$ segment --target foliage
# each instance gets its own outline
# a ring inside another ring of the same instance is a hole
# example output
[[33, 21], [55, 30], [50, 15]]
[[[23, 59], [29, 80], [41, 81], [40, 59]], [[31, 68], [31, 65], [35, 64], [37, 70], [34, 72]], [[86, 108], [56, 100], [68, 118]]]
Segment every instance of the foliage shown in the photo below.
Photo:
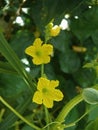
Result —
[[[0, 130], [66, 130], [97, 130], [98, 125], [98, 104], [97, 106], [98, 100], [98, 59], [98, 50], [97, 52], [98, 44], [98, 0], [14, 0], [16, 1], [8, 0], [1, 0], [0, 3], [0, 102]], [[44, 65], [44, 76], [51, 80], [59, 80], [59, 84], [58, 89], [63, 92], [64, 97], [62, 101], [58, 102], [54, 102], [54, 106], [50, 109], [44, 108], [43, 105], [39, 105], [31, 101], [36, 89], [36, 85], [38, 80], [41, 76], [41, 69], [40, 65], [33, 65], [32, 58], [25, 53], [25, 50], [27, 47], [32, 45], [36, 38], [41, 38], [43, 42], [47, 42], [48, 45], [53, 46], [54, 53], [51, 56], [51, 62]], [[66, 21], [67, 25], [64, 30], [61, 26], [61, 22], [63, 18]], [[52, 34], [50, 35], [51, 30], [53, 26], [57, 24], [58, 30], [53, 30]], [[86, 100], [90, 104], [85, 103]], [[49, 24], [53, 22], [53, 25]], [[19, 20], [20, 18], [21, 22]]]

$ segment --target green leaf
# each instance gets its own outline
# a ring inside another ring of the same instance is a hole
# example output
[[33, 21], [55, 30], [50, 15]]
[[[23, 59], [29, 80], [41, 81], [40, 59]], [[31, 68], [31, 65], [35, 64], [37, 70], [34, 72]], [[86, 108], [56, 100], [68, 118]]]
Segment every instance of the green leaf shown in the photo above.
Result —
[[93, 68], [94, 66], [94, 64], [92, 63], [87, 63], [82, 67], [85, 68]]
[[45, 72], [46, 76], [50, 79], [55, 79], [56, 77], [56, 75], [55, 75], [53, 66], [51, 64], [47, 64], [46, 66], [45, 64]]
[[[77, 107], [73, 108], [69, 114], [68, 115], [66, 119], [65, 124], [69, 124], [73, 122], [78, 119], [79, 114], [76, 108]], [[76, 129], [76, 125], [73, 126], [65, 129], [66, 130], [75, 130]]]
[[[78, 95], [71, 100], [66, 104], [65, 105], [60, 112], [55, 120], [56, 121], [60, 122], [61, 124], [64, 120], [64, 118], [65, 120], [67, 116], [72, 109], [83, 100], [83, 98], [81, 94], [79, 95]], [[56, 129], [58, 124], [54, 124], [52, 127], [54, 128], [51, 130], [55, 130]]]
[[73, 73], [74, 81], [78, 83], [77, 84], [83, 88], [89, 87], [93, 85], [94, 84], [96, 79], [96, 75], [95, 71], [94, 71], [91, 69], [79, 69], [77, 72]]
[[98, 30], [96, 30], [92, 35], [92, 38], [94, 43], [98, 48]]
[[24, 31], [18, 31], [12, 38], [10, 42], [10, 44], [14, 51], [15, 51], [19, 58], [21, 58], [21, 59], [25, 57], [25, 52], [24, 51], [26, 48], [27, 47], [32, 44], [33, 40], [34, 40], [34, 36], [32, 35], [33, 34], [26, 30], [22, 30]]
[[97, 119], [89, 123], [85, 129], [86, 130], [97, 130], [98, 128], [98, 118], [95, 118]]
[[96, 6], [92, 6], [92, 8], [87, 10], [80, 15], [78, 19], [73, 18], [72, 17], [70, 26], [72, 31], [81, 41], [86, 39], [94, 33], [98, 26], [98, 16], [97, 18], [98, 14], [98, 7]]
[[35, 130], [29, 126], [25, 125], [21, 130]]
[[[76, 1], [78, 0], [71, 1], [73, 0], [65, 0], [67, 1], [62, 0], [58, 1], [60, 0], [53, 0], [55, 1], [51, 0], [46, 0], [48, 1], [42, 0], [37, 0], [33, 2], [31, 3], [33, 4], [29, 5], [31, 7], [29, 11], [30, 11], [30, 15], [34, 20], [34, 21], [38, 28], [43, 29], [45, 25], [47, 25], [51, 20], [61, 16], [62, 14], [64, 17], [65, 13], [71, 12], [70, 11], [74, 8], [83, 1], [81, 0]], [[62, 16], [61, 19], [62, 21]]]
[[6, 73], [11, 74], [18, 75], [18, 74], [14, 68], [7, 62], [4, 62], [0, 61], [0, 73]]
[[6, 98], [11, 100], [12, 101], [16, 102], [14, 101], [16, 100], [22, 96], [24, 92], [25, 94], [25, 91], [29, 91], [25, 89], [27, 89], [26, 86], [25, 82], [18, 76], [13, 75], [13, 76], [10, 74], [6, 75], [2, 74], [0, 77], [0, 95], [1, 95]]
[[59, 55], [59, 60], [60, 66], [62, 71], [66, 73], [71, 73], [75, 72], [79, 69], [80, 65], [80, 60], [76, 53], [75, 53], [71, 51], [63, 53], [61, 53]]
[[[88, 122], [89, 122], [96, 119], [98, 116], [98, 104], [94, 105], [95, 106], [91, 105], [90, 104], [90, 108], [93, 110], [91, 111], [90, 112], [88, 115]], [[95, 107], [95, 108], [94, 109], [94, 107]]]
[[92, 88], [87, 88], [83, 90], [82, 95], [85, 101], [90, 104], [97, 104], [98, 102], [98, 90], [96, 90]]
[[[6, 116], [5, 120], [3, 120], [0, 124], [0, 130], [8, 130], [9, 126], [10, 128], [12, 124], [16, 122], [15, 121], [19, 118], [13, 113], [11, 112], [10, 111], [8, 116]], [[30, 95], [24, 99], [21, 104], [20, 104], [15, 108], [19, 113], [23, 114], [26, 109], [28, 106], [29, 104], [30, 106], [31, 100], [31, 95]]]
[[16, 54], [7, 42], [2, 33], [0, 33], [0, 51], [5, 57], [11, 65], [18, 73], [23, 79], [25, 81], [31, 91], [31, 86], [34, 90], [32, 79], [28, 73], [26, 71], [23, 65], [20, 61]]
[[71, 39], [70, 41], [71, 38], [70, 33], [69, 33], [66, 31], [61, 31], [59, 35], [56, 37], [51, 39], [50, 42], [51, 43], [52, 43], [54, 47], [58, 50], [62, 52], [69, 51], [70, 49], [70, 45]]

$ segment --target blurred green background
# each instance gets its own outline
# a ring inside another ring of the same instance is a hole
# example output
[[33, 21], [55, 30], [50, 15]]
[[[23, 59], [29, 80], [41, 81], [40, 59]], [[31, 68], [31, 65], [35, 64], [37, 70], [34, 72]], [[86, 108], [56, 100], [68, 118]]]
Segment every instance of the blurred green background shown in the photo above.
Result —
[[[47, 42], [53, 44], [54, 48], [54, 55], [50, 63], [45, 66], [45, 73], [49, 79], [59, 79], [60, 83], [59, 89], [63, 92], [64, 96], [63, 102], [55, 103], [53, 108], [49, 110], [53, 119], [57, 116], [57, 114], [66, 103], [81, 91], [81, 89], [89, 87], [93, 87], [98, 82], [97, 75], [98, 69], [88, 68], [83, 68], [84, 65], [89, 62], [89, 63], [95, 60], [98, 61], [97, 56], [98, 52], [97, 47], [98, 49], [98, 0], [0, 0], [0, 31], [2, 31], [11, 48], [15, 51], [27, 72], [30, 74], [31, 79], [37, 79], [40, 75], [40, 66], [36, 66], [32, 64], [31, 58], [24, 53], [25, 48], [32, 44], [36, 37], [41, 37], [44, 41], [44, 33], [45, 27], [50, 21], [54, 19], [54, 25], [60, 25], [62, 29], [60, 33], [57, 37], [53, 37]], [[17, 67], [14, 63], [16, 63], [17, 59], [15, 59], [13, 54], [13, 65], [9, 61], [4, 54], [0, 50], [0, 95], [12, 106], [17, 110], [25, 117], [36, 124], [42, 126], [41, 122], [44, 122], [44, 114], [41, 106], [32, 103], [31, 99], [32, 97], [27, 87], [27, 84], [23, 80], [17, 71], [17, 68], [15, 71], [14, 65]], [[0, 104], [0, 114], [4, 109], [4, 113], [0, 120], [0, 130], [34, 130], [28, 126], [17, 118], [14, 114], [1, 103]], [[66, 130], [98, 130], [98, 107], [97, 107], [73, 127], [67, 128]], [[88, 108], [93, 107], [83, 102], [76, 107], [72, 110], [67, 118], [66, 123], [69, 123], [74, 121], [82, 115]], [[79, 48], [74, 50], [74, 46]], [[84, 48], [86, 49], [86, 51], [80, 50]], [[19, 121], [19, 125], [17, 125], [16, 121]]]

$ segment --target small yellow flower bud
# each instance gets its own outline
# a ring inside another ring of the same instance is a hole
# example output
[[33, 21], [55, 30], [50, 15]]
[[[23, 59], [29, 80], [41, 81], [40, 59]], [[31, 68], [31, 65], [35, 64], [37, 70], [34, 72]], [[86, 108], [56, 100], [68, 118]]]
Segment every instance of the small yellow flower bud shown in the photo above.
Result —
[[40, 36], [40, 32], [39, 31], [35, 31], [34, 34], [35, 38], [39, 38]]
[[52, 28], [50, 31], [51, 36], [55, 36], [54, 37], [58, 35], [59, 35], [60, 31], [60, 27], [57, 25], [56, 25], [53, 27]]
[[75, 52], [82, 53], [86, 52], [87, 50], [87, 48], [78, 46], [72, 46], [72, 48]]

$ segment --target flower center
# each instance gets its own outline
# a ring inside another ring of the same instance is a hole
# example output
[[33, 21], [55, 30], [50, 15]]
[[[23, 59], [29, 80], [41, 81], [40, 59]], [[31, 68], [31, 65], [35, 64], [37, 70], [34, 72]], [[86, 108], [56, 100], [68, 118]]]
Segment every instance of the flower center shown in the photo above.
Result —
[[36, 56], [38, 56], [38, 57], [42, 55], [42, 52], [40, 51], [36, 51]]
[[48, 92], [48, 89], [44, 88], [43, 87], [42, 91], [44, 94]]

